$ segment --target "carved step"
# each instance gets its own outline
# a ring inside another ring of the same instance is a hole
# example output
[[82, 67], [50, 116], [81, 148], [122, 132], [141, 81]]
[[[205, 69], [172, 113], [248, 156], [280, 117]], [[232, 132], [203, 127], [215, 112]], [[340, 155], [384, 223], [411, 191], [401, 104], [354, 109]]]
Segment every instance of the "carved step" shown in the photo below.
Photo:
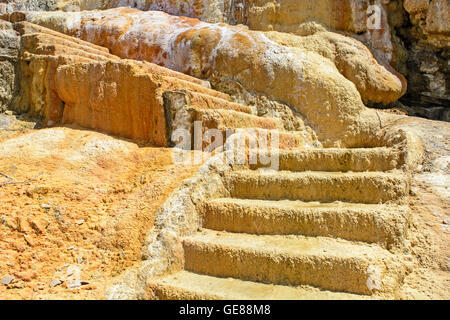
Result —
[[400, 247], [403, 243], [408, 225], [410, 211], [407, 206], [342, 203], [326, 203], [283, 200], [277, 201], [243, 199], [223, 198], [202, 202], [201, 207], [204, 228], [222, 231], [247, 233], [252, 234], [294, 234], [312, 236], [320, 236], [335, 237], [344, 239], [377, 243], [386, 248]]
[[392, 201], [402, 202], [409, 192], [409, 178], [403, 173], [365, 172], [357, 173], [323, 172], [289, 172], [285, 171], [275, 172], [243, 170], [228, 173], [225, 177], [225, 182], [232, 197], [239, 198], [277, 200], [287, 199], [294, 200], [331, 202], [338, 201], [374, 204]]
[[293, 236], [264, 236], [219, 232], [206, 230], [184, 239], [183, 244], [185, 259], [185, 270], [212, 276], [238, 278], [238, 279], [293, 286], [305, 284], [328, 290], [370, 295], [375, 291], [391, 291], [396, 282], [396, 273], [402, 269], [395, 264], [395, 256], [375, 245], [369, 245], [328, 238]]

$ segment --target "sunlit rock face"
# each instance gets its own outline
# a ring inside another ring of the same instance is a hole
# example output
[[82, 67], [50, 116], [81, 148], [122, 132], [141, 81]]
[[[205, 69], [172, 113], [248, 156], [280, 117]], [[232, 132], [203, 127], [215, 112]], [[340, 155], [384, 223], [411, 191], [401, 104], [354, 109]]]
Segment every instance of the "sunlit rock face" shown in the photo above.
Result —
[[11, 105], [17, 86], [16, 72], [19, 52], [19, 38], [17, 33], [15, 32], [11, 23], [0, 21], [0, 112], [4, 111]]
[[141, 10], [159, 10], [175, 15], [193, 17], [211, 23], [223, 22], [234, 25], [243, 24], [254, 30], [287, 32], [303, 36], [304, 22], [315, 21], [330, 29], [344, 32], [366, 44], [379, 60], [388, 63], [407, 78], [409, 83], [408, 94], [402, 102], [414, 108], [408, 110], [415, 114], [431, 118], [444, 120], [450, 118], [450, 110], [444, 108], [449, 102], [449, 75], [448, 56], [450, 24], [448, 4], [448, 0], [310, 0], [263, 0], [110, 0], [58, 0], [57, 8], [67, 11], [73, 11], [114, 8], [122, 6], [137, 8]]
[[310, 21], [318, 22], [332, 29], [346, 31], [361, 35], [361, 39], [367, 40], [379, 57], [387, 61], [391, 61], [393, 54], [393, 47], [391, 42], [390, 29], [385, 8], [381, 0], [376, 0], [376, 7], [368, 0], [307, 0], [303, 1], [293, 0], [278, 1], [274, 0], [257, 1], [243, 0], [64, 0], [58, 2], [58, 8], [67, 11], [88, 10], [114, 8], [124, 6], [135, 8], [142, 10], [159, 10], [170, 14], [197, 18], [203, 21], [214, 23], [223, 22], [234, 25], [239, 24], [246, 25], [253, 30], [288, 32], [301, 35], [302, 29], [301, 24]]
[[166, 129], [163, 93], [172, 90], [182, 90], [194, 100], [206, 96], [203, 100], [195, 104], [201, 106], [208, 103], [213, 104], [217, 100], [226, 103], [229, 97], [222, 93], [209, 89], [204, 81], [146, 62], [122, 59], [108, 53], [108, 49], [26, 22], [10, 23], [6, 22], [1, 24], [5, 29], [0, 29], [0, 37], [10, 35], [10, 44], [16, 43], [16, 47], [11, 45], [10, 52], [17, 54], [9, 62], [13, 62], [11, 76], [3, 76], [3, 63], [0, 63], [2, 74], [0, 80], [3, 85], [0, 95], [2, 104], [6, 100], [8, 109], [20, 114], [26, 113], [34, 118], [41, 119], [43, 125], [67, 124], [76, 125], [159, 146], [167, 146], [169, 134]]
[[58, 0], [0, 0], [0, 13], [19, 11], [35, 10], [39, 11], [42, 10], [46, 11], [48, 10], [52, 10], [56, 9], [56, 4]]
[[[342, 145], [353, 146], [367, 144], [379, 124], [375, 112], [366, 108], [355, 85], [341, 74], [333, 61], [302, 45], [284, 46], [270, 39], [263, 33], [223, 24], [210, 24], [194, 19], [169, 15], [162, 12], [152, 11], [145, 12], [128, 8], [117, 8], [103, 11], [28, 13], [25, 18], [30, 21], [88, 41], [110, 49], [112, 54], [125, 58], [149, 61], [196, 77], [210, 80], [215, 85], [231, 79], [241, 84], [247, 91], [263, 94], [274, 100], [289, 105], [298, 111], [316, 131], [320, 140], [326, 145]], [[402, 80], [387, 71], [384, 77], [389, 81], [380, 86], [372, 88], [381, 92], [372, 96], [385, 97], [396, 100], [403, 92]], [[359, 70], [361, 66], [348, 64], [348, 69]], [[377, 65], [367, 50], [369, 64]], [[388, 92], [397, 92], [393, 96]], [[362, 75], [361, 81], [366, 81]]]

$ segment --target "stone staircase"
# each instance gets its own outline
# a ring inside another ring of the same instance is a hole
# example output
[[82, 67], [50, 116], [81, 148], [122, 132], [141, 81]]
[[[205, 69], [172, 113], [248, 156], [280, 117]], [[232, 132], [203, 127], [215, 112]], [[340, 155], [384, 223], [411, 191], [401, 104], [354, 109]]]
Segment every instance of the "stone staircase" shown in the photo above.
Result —
[[217, 198], [204, 201], [199, 209], [202, 219], [202, 228], [197, 233], [183, 238], [182, 245], [184, 252], [184, 270], [173, 274], [153, 279], [149, 285], [151, 296], [157, 299], [363, 299], [381, 295], [394, 297], [406, 271], [398, 253], [403, 249], [409, 222], [409, 209], [405, 202], [409, 192], [409, 176], [398, 169], [402, 164], [397, 152], [385, 147], [362, 149], [307, 149], [279, 150], [279, 172], [268, 171], [260, 164], [237, 168], [224, 174], [223, 181], [227, 191], [223, 198]]
[[[256, 116], [251, 107], [235, 103], [229, 95], [212, 89], [203, 81], [148, 63], [120, 59], [101, 48], [24, 22], [14, 25], [22, 37], [21, 68], [26, 71], [21, 86], [26, 89], [43, 82], [39, 90], [29, 90], [35, 95], [23, 99], [21, 111], [33, 112], [54, 123], [72, 123], [133, 139], [143, 139], [161, 146], [173, 146], [172, 133], [179, 128], [194, 132], [194, 121], [201, 121], [204, 129], [216, 129], [223, 133], [240, 129], [279, 134], [279, 147], [270, 154], [279, 158], [279, 171], [268, 170], [262, 163], [237, 166], [223, 173], [222, 180], [225, 191], [220, 197], [205, 200], [195, 208], [203, 219], [200, 230], [183, 238], [184, 270], [150, 280], [149, 287], [152, 297], [159, 299], [349, 299], [376, 297], [381, 294], [394, 296], [406, 272], [405, 264], [400, 259], [408, 229], [409, 211], [406, 201], [409, 191], [409, 176], [401, 169], [405, 158], [397, 149], [386, 147], [343, 149], [303, 148], [314, 140], [303, 131], [288, 131], [282, 119]], [[30, 101], [46, 101], [41, 105], [29, 106]], [[86, 85], [94, 78], [96, 85]]]

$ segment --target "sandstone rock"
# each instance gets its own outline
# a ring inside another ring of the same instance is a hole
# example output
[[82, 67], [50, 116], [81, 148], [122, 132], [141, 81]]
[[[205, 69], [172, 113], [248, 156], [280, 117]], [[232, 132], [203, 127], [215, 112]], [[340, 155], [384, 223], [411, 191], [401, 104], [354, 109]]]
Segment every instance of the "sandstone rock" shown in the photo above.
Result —
[[[450, 95], [448, 90], [450, 69], [448, 62], [448, 51], [450, 47], [450, 28], [449, 5], [448, 1], [444, 0], [428, 1], [419, 1], [405, 0], [404, 7], [409, 14], [409, 17], [413, 27], [409, 29], [408, 40], [410, 48], [410, 54], [407, 62], [408, 70], [409, 88], [404, 103], [413, 107], [417, 105], [423, 108], [436, 106], [448, 107], [450, 99]], [[443, 119], [438, 116], [432, 119]]]
[[[240, 83], [250, 92], [263, 93], [272, 99], [288, 104], [298, 111], [317, 132], [319, 139], [328, 144], [362, 145], [378, 124], [375, 113], [365, 108], [353, 83], [344, 78], [331, 61], [311, 51], [290, 48], [274, 43], [263, 34], [221, 24], [212, 25], [193, 19], [172, 16], [159, 12], [146, 12], [125, 8], [118, 8], [99, 12], [41, 13], [28, 13], [26, 19], [33, 22], [83, 39], [110, 49], [112, 53], [122, 57], [150, 61], [190, 75], [209, 80], [216, 84], [227, 79], [233, 79]], [[382, 84], [386, 92], [392, 91], [385, 101], [376, 94], [365, 98], [377, 97], [376, 101], [391, 102], [394, 96], [400, 97], [402, 90], [401, 81], [391, 81], [395, 88]]]
[[[88, 128], [99, 129], [106, 132], [160, 146], [166, 146], [175, 127], [167, 129], [164, 92], [180, 89], [185, 95], [190, 108], [197, 114], [190, 124], [196, 119], [209, 120], [203, 117], [207, 114], [212, 117], [219, 116], [222, 120], [218, 122], [215, 120], [209, 124], [215, 128], [226, 129], [221, 125], [234, 123], [234, 127], [243, 125], [243, 120], [250, 117], [251, 108], [231, 102], [229, 95], [210, 89], [209, 82], [205, 81], [149, 63], [121, 59], [108, 53], [108, 49], [26, 22], [17, 22], [14, 27], [21, 33], [20, 64], [20, 93], [13, 108], [20, 113], [25, 112], [43, 119], [45, 125], [62, 124], [77, 124]], [[255, 117], [246, 127], [254, 123], [260, 128], [274, 129], [273, 120]], [[220, 111], [209, 112], [208, 109], [231, 109], [240, 114], [225, 114]]]
[[[143, 139], [159, 145], [165, 145], [166, 131], [151, 130], [147, 128], [156, 122], [164, 130], [164, 117], [161, 101], [160, 112], [153, 113], [154, 120], [146, 121], [153, 114], [145, 111], [146, 106], [151, 107], [151, 100], [144, 101], [145, 96], [154, 95], [155, 91], [149, 91], [145, 80], [129, 74], [134, 80], [127, 83], [122, 72], [126, 73], [123, 68], [117, 71], [114, 79], [106, 80], [106, 86], [99, 89], [105, 91], [106, 95], [99, 94], [98, 80], [106, 75], [100, 69], [96, 69], [97, 74], [90, 74], [94, 78], [87, 79], [75, 73], [84, 68], [76, 68], [73, 81], [69, 83], [61, 66], [82, 62], [109, 61], [119, 60], [119, 58], [108, 53], [108, 49], [99, 47], [83, 41], [60, 34], [50, 30], [24, 22], [16, 24], [15, 28], [22, 34], [21, 41], [21, 62], [20, 93], [13, 107], [19, 113], [27, 112], [31, 115], [42, 117], [46, 124], [63, 123], [76, 123], [87, 127], [99, 129], [134, 139]], [[128, 70], [144, 70], [148, 72], [156, 72], [162, 76], [177, 76], [180, 80], [180, 88], [195, 87], [197, 91], [211, 92], [205, 86], [205, 82], [149, 64], [140, 63]], [[110, 109], [104, 109], [109, 115], [109, 121], [105, 121], [105, 117], [93, 116], [98, 112], [93, 109], [89, 112], [85, 110], [97, 102], [102, 108], [110, 106]], [[133, 121], [122, 107], [130, 104], [136, 108], [133, 116], [145, 121]], [[130, 94], [122, 94], [126, 88], [134, 88], [142, 93]], [[122, 100], [118, 100], [113, 87], [118, 88]], [[117, 112], [111, 115], [111, 104], [117, 106]], [[78, 109], [73, 105], [78, 100], [82, 109]], [[96, 97], [90, 102], [89, 90]], [[92, 81], [90, 88], [85, 85]], [[187, 85], [183, 79], [190, 80]], [[134, 102], [130, 101], [130, 97], [135, 98]], [[215, 93], [219, 96], [226, 96], [219, 93]], [[80, 99], [85, 99], [82, 104]], [[157, 87], [156, 82], [153, 88]]]
[[5, 285], [9, 285], [15, 278], [14, 276], [8, 275], [4, 277], [3, 277], [0, 282]]
[[389, 64], [379, 65], [377, 61], [366, 46], [354, 39], [335, 33], [329, 32], [317, 26], [311, 26], [310, 29], [314, 30], [311, 34], [301, 37], [289, 34], [276, 32], [268, 32], [267, 35], [270, 39], [280, 44], [287, 46], [317, 53], [331, 60], [336, 66], [340, 73], [355, 84], [362, 98], [365, 103], [382, 103], [386, 104], [394, 102], [406, 92], [406, 79], [399, 73], [392, 68]]
[[62, 281], [58, 279], [54, 279], [56, 280], [52, 280], [49, 285], [50, 287], [54, 287], [59, 285], [62, 284]]
[[15, 32], [11, 23], [0, 21], [0, 112], [5, 111], [11, 104], [17, 87], [16, 78], [16, 69], [18, 60], [19, 48], [19, 38], [16, 32]]
[[[448, 93], [443, 95], [442, 90], [448, 87], [449, 70], [447, 62], [448, 56], [450, 21], [447, 0], [392, 0], [388, 1], [380, 0], [373, 1], [365, 0], [309, 0], [305, 1], [287, 0], [281, 2], [274, 0], [264, 1], [228, 0], [103, 0], [59, 0], [59, 8], [69, 11], [114, 8], [121, 6], [128, 6], [144, 10], [159, 10], [172, 14], [198, 18], [203, 21], [216, 23], [221, 22], [244, 25], [256, 30], [287, 32], [301, 35], [305, 34], [305, 22], [314, 21], [332, 29], [340, 30], [368, 45], [378, 59], [390, 64], [405, 76], [410, 84], [407, 97], [402, 101], [413, 106], [418, 102], [425, 108], [428, 104], [448, 105]], [[427, 72], [419, 71], [424, 60], [421, 56], [428, 56], [437, 61], [435, 71]], [[353, 73], [358, 74], [360, 70], [354, 69]], [[362, 86], [355, 82], [359, 90]], [[408, 51], [412, 53], [408, 59]], [[389, 66], [385, 67], [390, 71]]]
[[[404, 7], [411, 17], [412, 22], [419, 27], [419, 32], [432, 35], [435, 34], [447, 34], [450, 30], [449, 8], [449, 4], [447, 0], [437, 0], [433, 1], [425, 0], [404, 0]], [[436, 45], [439, 45], [439, 42], [435, 42]]]
[[55, 5], [58, 0], [2, 0], [0, 4], [0, 13], [11, 12], [16, 11], [35, 10], [51, 10], [55, 8]]

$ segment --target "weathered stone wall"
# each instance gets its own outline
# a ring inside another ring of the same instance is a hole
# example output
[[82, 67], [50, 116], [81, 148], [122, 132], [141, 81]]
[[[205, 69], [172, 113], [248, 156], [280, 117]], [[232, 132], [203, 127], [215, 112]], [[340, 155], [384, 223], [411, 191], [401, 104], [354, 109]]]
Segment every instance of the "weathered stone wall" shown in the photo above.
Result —
[[[204, 101], [197, 101], [196, 105], [201, 107], [215, 102], [210, 100], [217, 99], [226, 103], [229, 99], [228, 95], [209, 89], [209, 83], [150, 63], [127, 60], [122, 60], [116, 56], [109, 54], [108, 49], [35, 25], [25, 22], [10, 23], [4, 22], [5, 29], [0, 38], [5, 44], [3, 52], [16, 54], [10, 60], [0, 61], [8, 72], [0, 78], [3, 85], [0, 94], [2, 105], [18, 113], [25, 113], [42, 120], [44, 126], [58, 124], [74, 124], [131, 139], [159, 146], [167, 146], [169, 134], [166, 130], [163, 93], [168, 90], [178, 90], [182, 89], [191, 94], [203, 95], [209, 98]], [[8, 48], [5, 38], [11, 42]]]
[[404, 0], [404, 7], [409, 15], [409, 20], [400, 27], [398, 31], [399, 35], [404, 41], [409, 54], [406, 66], [409, 83], [408, 92], [403, 101], [406, 105], [416, 107], [409, 112], [432, 119], [441, 119], [450, 122], [450, 67], [449, 63], [450, 53], [450, 0]]
[[6, 110], [11, 104], [14, 98], [15, 93], [17, 89], [17, 82], [16, 75], [19, 50], [19, 39], [18, 35], [14, 30], [11, 23], [5, 22], [0, 22], [0, 112]]
[[[299, 112], [316, 132], [320, 141], [327, 145], [363, 146], [370, 142], [371, 137], [380, 124], [374, 111], [366, 108], [362, 102], [387, 104], [395, 101], [404, 93], [405, 87], [401, 77], [378, 64], [369, 51], [355, 40], [338, 35], [326, 38], [327, 32], [323, 30], [325, 37], [316, 37], [330, 47], [324, 51], [314, 42], [287, 46], [270, 39], [262, 32], [249, 31], [245, 28], [233, 27], [223, 24], [208, 24], [195, 19], [173, 16], [157, 11], [145, 12], [127, 8], [91, 12], [76, 12], [28, 13], [25, 18], [30, 21], [88, 41], [109, 48], [113, 54], [126, 58], [149, 61], [192, 76], [209, 80], [214, 84], [231, 79], [241, 84], [247, 90], [254, 93], [262, 93], [271, 99], [288, 105]], [[375, 74], [379, 81], [371, 82]], [[348, 47], [340, 53], [338, 49]]]
[[48, 10], [52, 10], [56, 9], [56, 4], [58, 0], [0, 0], [0, 13], [10, 12], [17, 11], [23, 11], [32, 10], [36, 11], [43, 10], [47, 11]]
[[114, 8], [122, 6], [134, 7], [143, 10], [159, 10], [172, 14], [198, 18], [203, 21], [215, 23], [222, 22], [247, 25], [251, 29], [257, 30], [287, 32], [303, 36], [305, 28], [301, 24], [310, 21], [315, 21], [329, 28], [344, 32], [364, 42], [374, 53], [378, 59], [388, 62], [408, 79], [408, 91], [406, 96], [401, 100], [410, 114], [436, 119], [449, 120], [450, 115], [449, 104], [449, 29], [449, 0], [285, 0], [281, 2], [274, 0], [59, 0], [57, 7], [66, 11]]

